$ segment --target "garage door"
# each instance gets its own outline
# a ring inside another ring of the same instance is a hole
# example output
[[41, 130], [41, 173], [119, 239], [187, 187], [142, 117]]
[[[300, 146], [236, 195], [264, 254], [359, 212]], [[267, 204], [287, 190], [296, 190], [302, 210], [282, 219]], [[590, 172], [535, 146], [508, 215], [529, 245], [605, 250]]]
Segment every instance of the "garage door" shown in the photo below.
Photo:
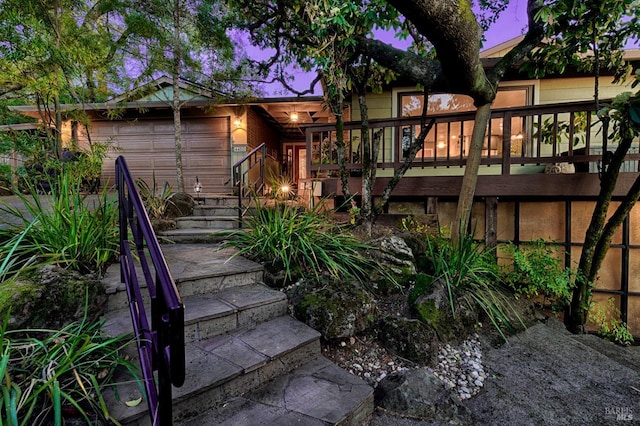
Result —
[[[100, 121], [92, 123], [92, 139], [98, 141], [113, 140], [114, 144], [120, 151], [112, 153], [103, 168], [103, 183], [108, 181], [111, 186], [115, 183], [114, 161], [118, 155], [124, 155], [135, 180], [141, 178], [152, 185], [154, 172], [156, 182], [161, 186], [166, 180], [176, 191], [177, 185], [175, 158], [174, 128], [172, 120], [164, 119], [139, 119], [134, 121]], [[192, 194], [196, 175], [203, 186], [203, 192], [222, 194], [230, 192], [230, 126], [228, 117], [216, 118], [182, 118], [182, 157], [185, 191]]]

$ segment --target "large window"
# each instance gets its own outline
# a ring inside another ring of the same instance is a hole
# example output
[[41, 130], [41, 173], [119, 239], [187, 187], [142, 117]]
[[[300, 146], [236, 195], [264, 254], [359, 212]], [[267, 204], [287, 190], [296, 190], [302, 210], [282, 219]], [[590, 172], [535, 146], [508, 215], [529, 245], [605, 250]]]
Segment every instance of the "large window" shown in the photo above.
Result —
[[[423, 149], [418, 152], [416, 159], [448, 158], [463, 157], [467, 154], [473, 128], [473, 121], [459, 121], [445, 124], [439, 124], [430, 132], [425, 141]], [[456, 112], [465, 112], [475, 110], [472, 98], [464, 95], [442, 94], [429, 95], [427, 107], [427, 115]], [[531, 105], [533, 101], [533, 86], [518, 86], [499, 89], [492, 108], [502, 108]], [[398, 117], [422, 116], [424, 103], [424, 94], [419, 92], [406, 92], [399, 93], [398, 104]], [[489, 157], [501, 155], [503, 132], [503, 124], [502, 119], [492, 119], [488, 127], [482, 154]], [[524, 124], [522, 118], [513, 118], [511, 125], [512, 150], [517, 150], [512, 154], [520, 154], [523, 148], [521, 142], [524, 131]], [[409, 126], [402, 129], [402, 146], [403, 156], [408, 150], [411, 141], [419, 131], [419, 126]]]

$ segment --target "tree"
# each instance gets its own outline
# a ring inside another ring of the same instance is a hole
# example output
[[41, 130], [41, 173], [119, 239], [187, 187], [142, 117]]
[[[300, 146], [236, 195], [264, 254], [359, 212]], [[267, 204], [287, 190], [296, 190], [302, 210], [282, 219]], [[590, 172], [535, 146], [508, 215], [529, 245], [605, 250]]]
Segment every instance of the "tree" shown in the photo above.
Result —
[[[122, 43], [122, 35], [113, 19], [121, 9], [121, 2], [105, 0], [90, 1], [60, 0], [45, 2], [34, 0], [6, 0], [0, 3], [0, 60], [0, 99], [7, 103], [17, 99], [36, 104], [52, 145], [48, 149], [59, 158], [61, 151], [62, 102], [79, 104], [104, 100], [108, 93], [107, 77], [121, 64], [115, 54], [118, 45]], [[75, 119], [82, 120], [84, 116], [76, 115]]]
[[132, 43], [136, 47], [130, 50], [129, 54], [142, 65], [141, 73], [135, 76], [136, 83], [155, 79], [164, 73], [172, 76], [173, 96], [170, 103], [173, 112], [177, 183], [177, 191], [184, 192], [182, 157], [181, 109], [193, 94], [184, 95], [180, 88], [181, 81], [188, 80], [204, 88], [211, 94], [230, 97], [229, 83], [233, 83], [233, 91], [236, 95], [241, 92], [244, 86], [240, 78], [244, 69], [235, 60], [235, 49], [227, 31], [229, 24], [228, 14], [224, 2], [213, 0], [144, 0], [133, 4], [126, 20]]
[[[455, 240], [460, 224], [464, 233], [469, 221], [484, 135], [490, 114], [490, 106], [495, 96], [498, 83], [508, 69], [527, 55], [543, 37], [542, 25], [532, 20], [540, 3], [535, 0], [528, 0], [529, 30], [523, 41], [486, 73], [479, 58], [482, 36], [482, 27], [471, 8], [471, 4], [464, 0], [446, 0], [435, 2], [413, 1], [354, 1], [348, 2], [329, 0], [307, 2], [241, 1], [234, 2], [250, 21], [247, 27], [254, 41], [264, 46], [274, 48], [275, 54], [269, 65], [281, 58], [287, 63], [297, 60], [308, 69], [314, 68], [327, 78], [327, 86], [337, 94], [353, 88], [357, 92], [362, 112], [363, 124], [366, 128], [366, 107], [364, 92], [380, 83], [382, 79], [370, 78], [380, 66], [390, 71], [378, 75], [400, 77], [423, 87], [428, 92], [437, 91], [469, 95], [473, 98], [477, 112], [453, 233]], [[372, 206], [370, 190], [373, 186], [378, 150], [375, 137], [370, 146], [366, 139], [364, 145], [362, 198], [364, 207], [361, 213], [366, 220], [373, 220], [414, 158], [422, 141], [413, 141], [409, 158], [395, 173], [376, 208]], [[405, 36], [412, 35], [415, 41], [414, 49], [406, 51], [397, 49], [374, 38], [372, 30], [376, 28], [395, 29]], [[490, 9], [494, 18], [507, 2], [498, 0], [493, 2], [482, 2], [483, 7]], [[354, 68], [368, 71], [372, 74], [355, 79], [347, 73]], [[427, 54], [426, 46], [432, 46], [436, 55]], [[428, 122], [424, 120], [421, 135], [428, 129]], [[486, 27], [492, 19], [480, 20]]]
[[529, 65], [532, 74], [538, 76], [551, 72], [561, 72], [569, 65], [594, 74], [594, 100], [596, 112], [605, 132], [609, 129], [613, 130], [611, 144], [617, 143], [617, 147], [610, 157], [604, 151], [600, 179], [600, 190], [585, 237], [577, 270], [577, 277], [571, 302], [565, 313], [565, 323], [571, 332], [584, 332], [591, 299], [591, 289], [597, 278], [598, 272], [610, 246], [612, 237], [640, 196], [640, 177], [638, 177], [608, 221], [607, 216], [621, 166], [634, 138], [638, 136], [638, 120], [634, 121], [640, 102], [639, 95], [624, 94], [615, 99], [613, 103], [601, 109], [599, 97], [599, 79], [601, 70], [606, 68], [622, 78], [628, 69], [622, 59], [622, 47], [631, 39], [638, 40], [640, 12], [638, 0], [609, 1], [605, 0], [590, 0], [586, 1], [566, 0], [545, 6], [539, 12], [541, 19], [548, 22], [545, 44], [532, 55], [532, 61]]

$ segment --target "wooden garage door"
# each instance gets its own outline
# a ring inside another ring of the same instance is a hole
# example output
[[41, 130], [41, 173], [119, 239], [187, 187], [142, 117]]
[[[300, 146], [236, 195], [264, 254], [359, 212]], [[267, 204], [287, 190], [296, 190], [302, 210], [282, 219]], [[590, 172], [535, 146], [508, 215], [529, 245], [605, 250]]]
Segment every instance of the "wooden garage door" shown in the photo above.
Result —
[[[140, 119], [133, 121], [100, 121], [92, 123], [92, 140], [106, 141], [111, 138], [120, 151], [112, 153], [103, 168], [103, 182], [108, 179], [110, 186], [115, 183], [114, 162], [117, 155], [124, 155], [134, 178], [141, 178], [151, 185], [154, 170], [156, 182], [160, 185], [168, 181], [175, 192], [177, 188], [174, 142], [174, 132], [173, 121], [166, 119]], [[228, 117], [221, 118], [192, 118], [182, 119], [182, 157], [185, 191], [192, 194], [196, 176], [201, 181], [204, 193], [230, 193], [230, 126]]]

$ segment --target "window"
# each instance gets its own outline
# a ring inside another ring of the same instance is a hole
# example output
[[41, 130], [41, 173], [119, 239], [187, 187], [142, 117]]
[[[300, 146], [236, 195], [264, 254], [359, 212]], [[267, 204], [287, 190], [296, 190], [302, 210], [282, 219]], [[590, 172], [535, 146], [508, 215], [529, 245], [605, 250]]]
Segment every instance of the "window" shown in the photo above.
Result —
[[[419, 151], [416, 157], [417, 161], [451, 158], [460, 158], [466, 156], [473, 128], [473, 121], [459, 121], [448, 123], [441, 123], [435, 126], [426, 138], [423, 149]], [[433, 94], [428, 97], [427, 115], [456, 112], [466, 112], [475, 110], [472, 98], [464, 95], [448, 94]], [[514, 86], [499, 89], [492, 107], [497, 108], [503, 108], [529, 105], [533, 103], [533, 86]], [[421, 116], [424, 104], [424, 94], [420, 92], [406, 92], [398, 94], [398, 117], [410, 117]], [[489, 123], [482, 155], [490, 157], [501, 155], [503, 131], [502, 119], [494, 119]], [[412, 139], [419, 133], [419, 126], [408, 126], [402, 129], [402, 145], [403, 157], [407, 154]], [[522, 118], [513, 118], [511, 125], [512, 140], [515, 138], [513, 148], [522, 152], [522, 146], [518, 147], [518, 135], [522, 135], [524, 131], [524, 124]]]

